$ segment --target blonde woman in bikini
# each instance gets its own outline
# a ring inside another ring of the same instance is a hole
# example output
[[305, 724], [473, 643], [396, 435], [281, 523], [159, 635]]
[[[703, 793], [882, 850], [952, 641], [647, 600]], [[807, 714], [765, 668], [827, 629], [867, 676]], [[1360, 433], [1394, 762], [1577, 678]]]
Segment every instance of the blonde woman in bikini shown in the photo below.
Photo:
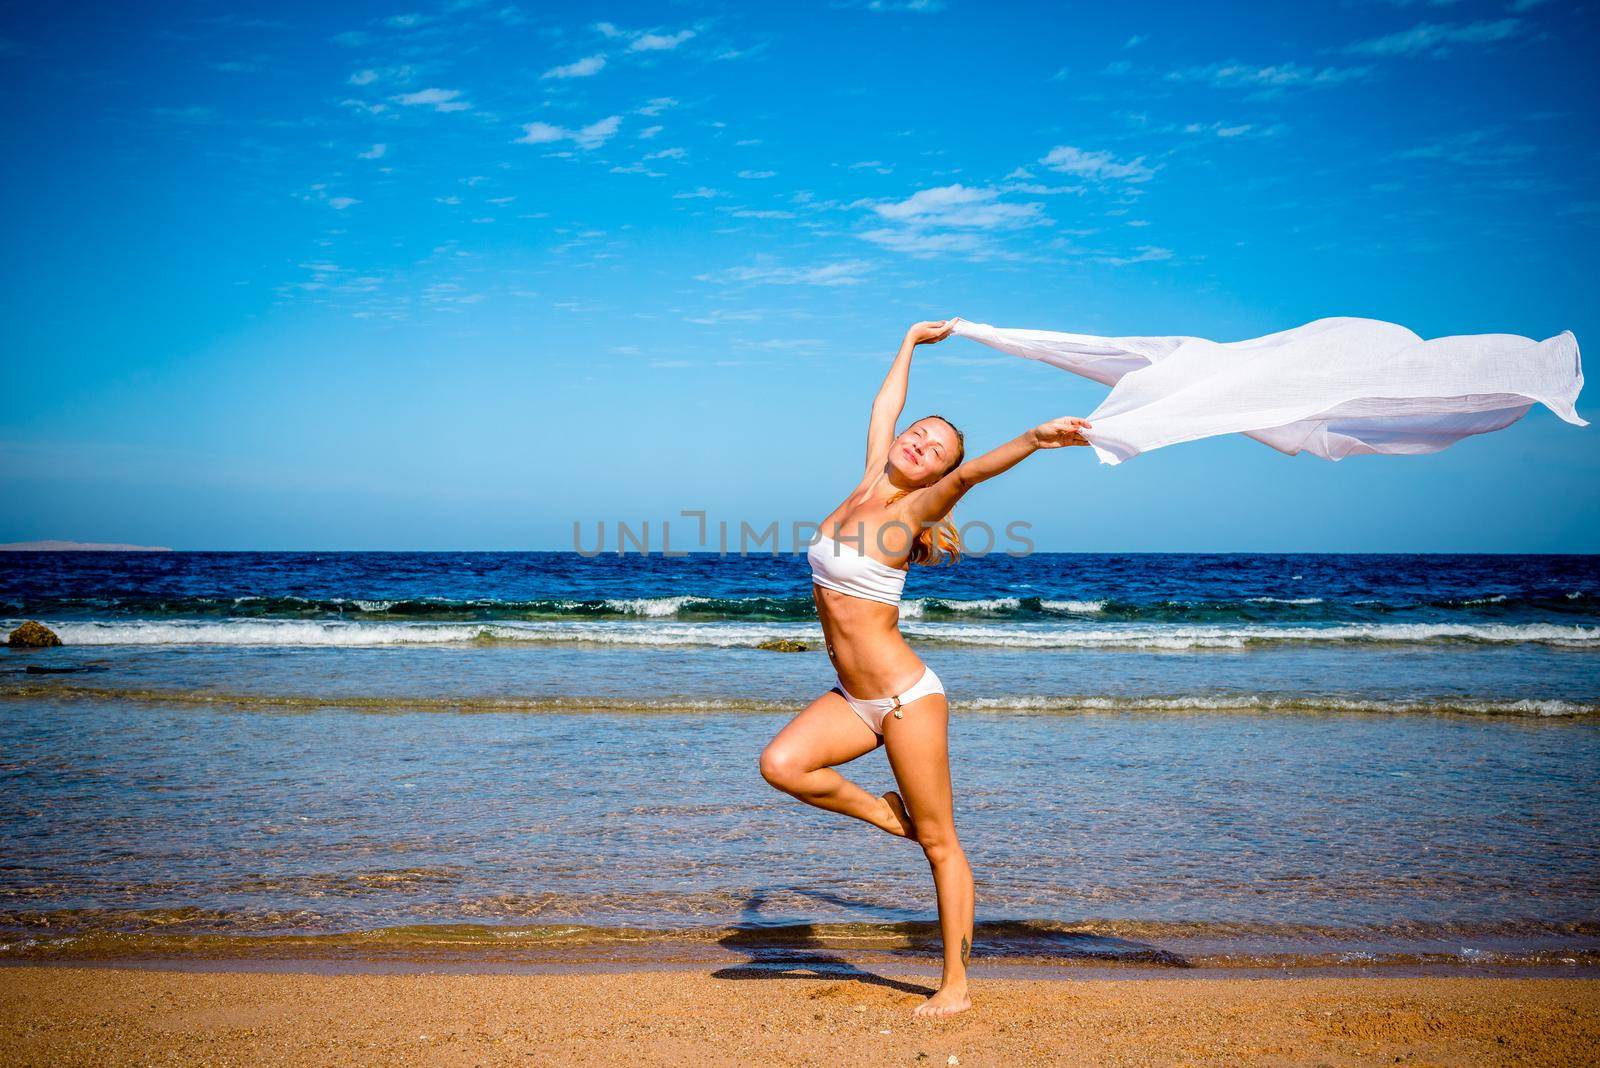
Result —
[[[809, 549], [814, 598], [838, 684], [803, 710], [776, 735], [760, 756], [760, 772], [771, 785], [819, 808], [851, 816], [920, 845], [932, 869], [944, 948], [943, 973], [938, 991], [915, 1010], [916, 1015], [943, 1016], [970, 1009], [967, 974], [973, 931], [975, 883], [955, 829], [947, 744], [948, 708], [942, 684], [900, 635], [898, 605], [909, 564], [953, 562], [961, 549], [949, 513], [969, 489], [1006, 471], [1037, 450], [1088, 444], [1078, 431], [1090, 425], [1078, 418], [1062, 418], [1040, 425], [976, 459], [964, 462], [963, 435], [943, 416], [921, 417], [897, 436], [894, 429], [905, 403], [912, 355], [918, 345], [936, 343], [948, 336], [956, 320], [917, 323], [908, 332], [870, 411], [865, 473], [850, 495], [821, 523], [819, 536]], [[884, 744], [899, 791], [873, 796], [834, 769]]]

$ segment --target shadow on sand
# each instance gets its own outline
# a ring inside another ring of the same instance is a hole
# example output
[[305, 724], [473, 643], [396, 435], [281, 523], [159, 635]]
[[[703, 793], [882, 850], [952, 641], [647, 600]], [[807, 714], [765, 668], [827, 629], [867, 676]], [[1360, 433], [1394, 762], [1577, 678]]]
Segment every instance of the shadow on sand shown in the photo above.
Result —
[[[804, 978], [855, 981], [930, 997], [935, 989], [924, 984], [886, 977], [864, 969], [840, 955], [841, 948], [856, 948], [937, 962], [943, 949], [937, 924], [929, 921], [875, 922], [860, 925], [859, 933], [852, 937], [849, 924], [771, 924], [760, 921], [768, 892], [757, 890], [744, 901], [739, 924], [717, 941], [725, 948], [745, 955], [749, 960], [713, 971], [713, 978], [736, 980], [749, 979]], [[1146, 943], [1076, 931], [1062, 931], [1047, 924], [1030, 921], [995, 921], [976, 924], [974, 956], [1002, 957], [1051, 964], [1079, 961], [1182, 969], [1193, 966], [1182, 956]], [[840, 908], [871, 910], [874, 916], [882, 916], [882, 904], [857, 901], [818, 891], [797, 891], [791, 887], [784, 894], [801, 893]], [[893, 950], [880, 948], [885, 941], [894, 944]]]

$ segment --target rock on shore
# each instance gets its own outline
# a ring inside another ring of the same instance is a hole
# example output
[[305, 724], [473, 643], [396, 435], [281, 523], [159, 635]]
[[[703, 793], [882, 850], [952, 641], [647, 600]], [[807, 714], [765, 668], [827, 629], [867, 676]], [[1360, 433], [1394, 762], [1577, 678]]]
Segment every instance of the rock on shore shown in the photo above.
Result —
[[12, 648], [40, 648], [64, 645], [57, 635], [47, 627], [35, 621], [30, 620], [23, 623], [10, 633], [7, 644]]

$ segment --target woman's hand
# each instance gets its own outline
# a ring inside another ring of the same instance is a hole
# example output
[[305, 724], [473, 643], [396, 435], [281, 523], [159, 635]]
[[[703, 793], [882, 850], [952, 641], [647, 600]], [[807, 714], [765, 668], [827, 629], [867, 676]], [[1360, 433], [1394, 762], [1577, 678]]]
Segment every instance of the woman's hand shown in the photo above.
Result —
[[1093, 425], [1080, 417], [1062, 417], [1042, 424], [1031, 431], [1032, 442], [1037, 449], [1051, 449], [1069, 446], [1086, 446], [1090, 444], [1082, 435], [1080, 431]]
[[954, 325], [955, 319], [951, 318], [943, 321], [925, 321], [914, 324], [907, 332], [906, 340], [913, 345], [937, 343], [948, 337]]

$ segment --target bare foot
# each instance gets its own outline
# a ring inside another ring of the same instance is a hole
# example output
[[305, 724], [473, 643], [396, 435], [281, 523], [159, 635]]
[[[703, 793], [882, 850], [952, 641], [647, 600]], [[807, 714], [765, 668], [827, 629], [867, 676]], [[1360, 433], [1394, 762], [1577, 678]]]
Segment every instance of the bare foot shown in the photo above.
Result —
[[894, 791], [890, 791], [880, 796], [887, 809], [887, 819], [878, 825], [890, 834], [914, 840], [916, 839], [914, 825], [900, 795]]
[[971, 1008], [967, 984], [964, 980], [958, 983], [946, 983], [931, 997], [913, 1010], [913, 1015], [919, 1017], [940, 1017], [952, 1015], [965, 1011]]

